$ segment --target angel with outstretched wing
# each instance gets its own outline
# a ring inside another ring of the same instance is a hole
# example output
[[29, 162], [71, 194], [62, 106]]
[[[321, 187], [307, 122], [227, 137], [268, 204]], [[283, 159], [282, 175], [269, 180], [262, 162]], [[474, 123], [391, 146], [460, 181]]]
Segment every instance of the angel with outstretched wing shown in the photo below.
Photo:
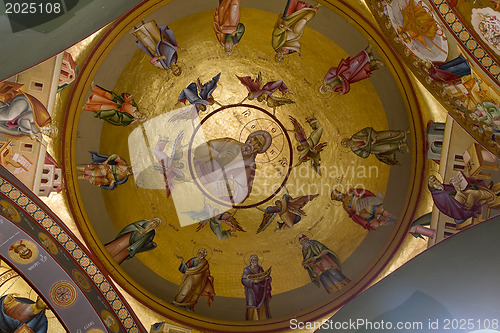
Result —
[[302, 196], [295, 198], [290, 196], [285, 188], [285, 193], [281, 200], [275, 201], [275, 206], [270, 206], [265, 209], [257, 208], [264, 212], [263, 219], [257, 230], [257, 234], [263, 231], [279, 216], [281, 222], [277, 222], [278, 226], [274, 231], [291, 228], [302, 219], [302, 217], [306, 215], [302, 208], [310, 201], [319, 196], [317, 194]]
[[208, 82], [202, 85], [198, 77], [197, 82], [192, 82], [187, 88], [183, 89], [177, 101], [184, 103], [187, 101], [195, 107], [197, 112], [201, 111], [205, 111], [207, 106], [216, 103], [218, 104], [212, 96], [212, 94], [215, 90], [217, 88], [217, 84], [220, 78], [221, 72], [215, 76]]
[[262, 76], [260, 72], [255, 80], [249, 76], [241, 77], [237, 76], [241, 83], [246, 87], [249, 92], [247, 96], [239, 103], [241, 104], [247, 99], [251, 100], [253, 99], [257, 99], [257, 101], [261, 102], [265, 101], [269, 107], [273, 108], [273, 114], [275, 111], [276, 107], [287, 104], [295, 103], [288, 98], [272, 96], [273, 93], [278, 90], [283, 94], [289, 92], [289, 90], [285, 83], [281, 80], [268, 82], [262, 87]]
[[164, 178], [166, 189], [167, 195], [167, 199], [170, 195], [174, 187], [174, 180], [182, 181], [186, 181], [185, 176], [183, 170], [185, 164], [180, 161], [183, 156], [182, 147], [182, 143], [184, 135], [184, 130], [177, 135], [177, 136], [174, 142], [172, 152], [170, 157], [164, 152], [166, 145], [169, 142], [166, 140], [161, 140], [157, 142], [154, 152], [155, 156], [160, 163], [161, 167], [156, 166], [155, 168], [162, 173]]
[[[189, 216], [192, 220], [199, 221], [199, 224], [196, 230], [197, 233], [199, 231], [209, 223], [211, 231], [220, 239], [224, 239], [232, 237], [236, 237], [236, 231], [246, 232], [234, 217], [236, 211], [232, 213], [226, 212], [220, 214], [218, 208], [212, 208], [209, 204], [205, 204], [204, 208], [197, 211], [193, 210], [183, 213]], [[230, 226], [230, 230], [223, 230], [222, 225], [223, 222]]]
[[295, 133], [296, 140], [300, 143], [297, 147], [299, 154], [298, 163], [292, 167], [295, 167], [306, 161], [310, 160], [313, 168], [320, 176], [321, 174], [320, 166], [321, 158], [320, 153], [328, 143], [325, 142], [319, 143], [323, 132], [323, 128], [319, 121], [314, 117], [305, 119], [313, 130], [309, 136], [307, 137], [304, 129], [298, 121], [294, 117], [290, 116], [289, 117], [295, 129], [291, 130], [287, 130]]

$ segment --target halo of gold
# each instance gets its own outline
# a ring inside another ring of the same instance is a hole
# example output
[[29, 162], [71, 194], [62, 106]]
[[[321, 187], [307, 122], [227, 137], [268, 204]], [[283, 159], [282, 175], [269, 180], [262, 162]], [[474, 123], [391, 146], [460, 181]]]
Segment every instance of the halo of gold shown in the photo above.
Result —
[[161, 220], [161, 224], [157, 227], [155, 229], [156, 231], [160, 231], [165, 229], [168, 223], [167, 224], [167, 220], [163, 214], [162, 214], [154, 212], [146, 219], [149, 221], [153, 220], [154, 218], [158, 218]]
[[253, 254], [257, 255], [257, 256], [261, 265], [264, 261], [264, 256], [263, 252], [259, 251], [249, 251], [245, 253], [243, 257], [243, 261], [247, 267], [249, 264], [249, 259]]
[[314, 91], [317, 97], [325, 100], [329, 99], [333, 96], [333, 92], [330, 91], [325, 94], [320, 93], [320, 87], [324, 85], [324, 80], [320, 80], [322, 81], [317, 81], [314, 86]]
[[297, 248], [302, 249], [303, 247], [298, 238], [300, 234], [302, 234], [309, 238], [309, 239], [313, 239], [314, 238], [311, 232], [307, 231], [304, 231], [299, 234], [294, 238], [294, 242], [293, 243]]
[[[443, 178], [442, 176], [438, 171], [434, 170], [430, 170], [429, 173], [429, 177], [431, 176], [435, 176], [442, 184], [443, 182]], [[428, 182], [428, 179], [427, 180]]]
[[193, 247], [193, 251], [192, 253], [193, 257], [197, 257], [197, 252], [198, 254], [199, 249], [203, 248], [207, 251], [207, 255], [205, 257], [206, 260], [209, 260], [212, 256], [213, 254], [213, 250], [209, 245], [205, 244], [197, 244]]
[[[12, 221], [18, 223], [21, 221], [21, 217], [18, 211], [12, 204], [5, 200], [0, 200], [0, 205], [3, 207], [11, 209], [15, 212], [14, 216], [11, 216]], [[8, 214], [3, 213], [6, 215]]]
[[[38, 247], [32, 242], [28, 240], [24, 240], [17, 241], [11, 244], [9, 248], [9, 255], [12, 260], [17, 263], [22, 264], [29, 264], [31, 263], [38, 258]], [[18, 253], [16, 253], [13, 247], [14, 245], [18, 245], [21, 244], [25, 245], [28, 249], [32, 251], [31, 257], [26, 259], [22, 258]]]
[[336, 142], [338, 150], [343, 153], [350, 153], [351, 151], [351, 149], [347, 147], [343, 147], [341, 144], [342, 140], [347, 139], [349, 139], [353, 136], [346, 133], [339, 133], [338, 136], [338, 138]]
[[119, 331], [120, 328], [118, 322], [117, 318], [108, 311], [106, 310], [102, 310], [101, 312], [101, 316], [104, 322], [106, 318], [111, 317], [115, 323], [111, 326], [106, 325], [111, 331], [115, 332], [115, 333]]
[[55, 243], [46, 233], [40, 232], [38, 235], [39, 238], [43, 246], [50, 252], [55, 255], [56, 254], [58, 253], [58, 249], [56, 244]]

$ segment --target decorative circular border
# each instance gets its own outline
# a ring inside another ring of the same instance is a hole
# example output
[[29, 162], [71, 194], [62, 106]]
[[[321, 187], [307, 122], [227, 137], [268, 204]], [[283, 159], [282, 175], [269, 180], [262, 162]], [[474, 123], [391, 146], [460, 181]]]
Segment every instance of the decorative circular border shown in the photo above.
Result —
[[[290, 159], [286, 174], [280, 186], [271, 194], [266, 198], [256, 203], [245, 205], [233, 205], [215, 198], [204, 190], [202, 185], [198, 183], [191, 161], [192, 161], [192, 148], [193, 140], [190, 140], [188, 151], [188, 163], [191, 176], [195, 184], [202, 193], [211, 200], [221, 205], [238, 209], [251, 208], [259, 206], [275, 197], [285, 185], [287, 181], [293, 165], [293, 147], [290, 138], [284, 125], [274, 116], [266, 110], [257, 106], [248, 104], [230, 104], [232, 105], [223, 106], [211, 113], [210, 116], [229, 108], [236, 107], [246, 107], [255, 109], [262, 112], [270, 117], [276, 122], [281, 129], [288, 143], [290, 156]], [[197, 133], [201, 128], [204, 123], [210, 117], [205, 117], [196, 128], [191, 137], [195, 137]]]
[[[255, 123], [260, 125], [262, 121], [263, 122], [266, 122], [273, 123], [270, 119], [262, 118], [255, 118], [251, 120], [246, 124], [245, 124], [240, 132], [239, 139], [240, 143], [243, 138], [244, 138], [243, 133], [244, 131], [250, 124]], [[280, 150], [280, 152], [283, 150], [285, 142], [283, 140], [282, 145], [279, 149], [275, 144], [274, 139], [275, 138], [281, 136], [285, 137], [289, 135], [285, 132], [281, 132], [281, 134], [275, 135], [273, 139], [272, 145]], [[277, 155], [271, 159], [267, 156], [267, 150], [265, 153], [268, 159], [268, 161], [255, 161], [256, 164], [264, 164], [272, 162], [280, 156], [280, 154]], [[267, 126], [265, 130], [269, 128], [274, 126]], [[279, 126], [280, 128], [281, 130], [281, 126]], [[271, 149], [271, 147], [268, 148]]]
[[[219, 320], [183, 311], [151, 294], [144, 288], [131, 282], [132, 280], [105, 250], [90, 222], [78, 190], [78, 181], [73, 171], [76, 166], [76, 139], [80, 114], [77, 110], [81, 110], [85, 102], [85, 97], [94, 77], [107, 55], [118, 41], [131, 30], [134, 24], [173, 0], [144, 1], [133, 10], [118, 20], [112, 28], [106, 33], [93, 50], [76, 81], [68, 103], [63, 127], [62, 154], [63, 173], [68, 196], [68, 205], [80, 231], [93, 252], [121, 286], [143, 304], [170, 319], [185, 325], [205, 331], [232, 332], [270, 332], [290, 329], [290, 319], [305, 322], [317, 321], [329, 317], [370, 285], [391, 260], [406, 236], [408, 227], [413, 219], [422, 193], [423, 176], [425, 168], [424, 135], [424, 127], [416, 94], [409, 76], [402, 62], [383, 34], [357, 10], [343, 0], [316, 0], [326, 7], [345, 19], [377, 48], [379, 55], [383, 57], [397, 84], [406, 107], [412, 134], [411, 146], [412, 161], [410, 176], [411, 181], [406, 194], [406, 203], [400, 215], [401, 223], [394, 228], [385, 247], [380, 253], [380, 257], [363, 272], [354, 287], [320, 304], [291, 315], [259, 322]], [[106, 288], [101, 284], [101, 290]]]
[[70, 283], [66, 281], [60, 281], [53, 285], [50, 291], [50, 295], [51, 299], [55, 305], [62, 308], [66, 308], [72, 306], [75, 302], [77, 298], [77, 292], [75, 287]]

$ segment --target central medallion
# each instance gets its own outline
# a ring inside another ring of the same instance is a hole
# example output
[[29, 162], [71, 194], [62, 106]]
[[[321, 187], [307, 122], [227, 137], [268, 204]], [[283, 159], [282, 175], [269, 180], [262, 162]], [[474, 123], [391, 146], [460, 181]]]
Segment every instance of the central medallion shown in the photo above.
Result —
[[190, 173], [193, 181], [206, 198], [218, 204], [238, 208], [248, 208], [260, 205], [273, 198], [285, 184], [293, 163], [291, 142], [286, 129], [272, 114], [261, 108], [251, 105], [238, 104], [221, 107], [205, 117], [195, 129], [189, 144], [188, 155]]

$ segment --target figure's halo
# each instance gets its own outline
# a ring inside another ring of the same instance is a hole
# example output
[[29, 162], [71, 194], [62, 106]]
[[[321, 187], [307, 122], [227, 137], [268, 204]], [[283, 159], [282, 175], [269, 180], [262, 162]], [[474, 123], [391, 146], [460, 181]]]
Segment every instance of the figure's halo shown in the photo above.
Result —
[[157, 213], [153, 212], [155, 213], [151, 213], [148, 217], [147, 220], [150, 221], [154, 218], [160, 218], [162, 223], [156, 228], [157, 231], [161, 231], [164, 230], [167, 224], [167, 219], [161, 214]]
[[250, 264], [249, 261], [250, 256], [254, 255], [253, 254], [257, 255], [259, 260], [259, 264], [262, 266], [263, 261], [264, 263], [264, 255], [262, 251], [255, 251], [251, 250], [251, 251], [246, 252], [243, 257], [244, 264], [248, 266]]
[[270, 61], [278, 65], [279, 66], [286, 67], [289, 63], [289, 57], [293, 55], [294, 54], [286, 54], [284, 55], [284, 59], [280, 62], [276, 62], [275, 58], [276, 54], [276, 52], [274, 52], [270, 58]]
[[[343, 185], [339, 182], [337, 182], [332, 186], [332, 190], [329, 195], [330, 197], [330, 202], [332, 206], [341, 206], [342, 204], [342, 202], [341, 201], [333, 200], [331, 198], [331, 192], [335, 189], [339, 190], [340, 192], [345, 193], [346, 190]], [[338, 189], [338, 187], [341, 187], [342, 190]]]
[[314, 238], [311, 232], [307, 231], [305, 231], [296, 235], [293, 239], [293, 244], [297, 247], [301, 249], [303, 248], [302, 244], [299, 242], [299, 238], [297, 237], [302, 234], [306, 236], [310, 239], [312, 239]]
[[429, 170], [429, 177], [426, 179], [429, 180], [427, 179], [431, 177], [430, 176], [435, 176], [442, 184], [443, 182], [443, 178], [441, 174], [438, 171], [432, 170], [430, 172]]
[[340, 133], [339, 135], [338, 133], [338, 138], [336, 141], [337, 146], [340, 152], [347, 153], [351, 151], [351, 149], [349, 148], [343, 147], [341, 144], [342, 140], [347, 138], [348, 139], [352, 138], [350, 137], [352, 136], [347, 133]]
[[318, 97], [325, 100], [331, 98], [333, 94], [331, 91], [328, 91], [328, 92], [324, 94], [320, 92], [320, 88], [324, 85], [324, 81], [322, 79], [321, 81], [317, 81], [314, 85], [314, 91], [317, 97]]
[[12, 216], [8, 216], [6, 215], [8, 214], [4, 213], [6, 216], [11, 218], [13, 222], [19, 223], [21, 221], [21, 217], [17, 209], [10, 203], [4, 200], [0, 200], [0, 206], [1, 206], [5, 209], [10, 209], [10, 212], [12, 212]]
[[240, 54], [238, 45], [233, 45], [232, 52], [233, 53], [229, 56], [228, 57], [225, 53], [224, 45], [223, 47], [219, 42], [217, 42], [218, 46], [218, 56], [222, 58], [223, 59], [227, 59], [229, 60], [239, 58], [241, 57], [241, 54]]
[[213, 253], [213, 251], [211, 247], [209, 245], [205, 244], [196, 244], [193, 248], [193, 257], [196, 257], [199, 249], [204, 248], [207, 252], [205, 259], [208, 260], [212, 257]]
[[169, 75], [171, 75], [174, 79], [177, 78], [183, 78], [187, 72], [188, 68], [186, 64], [182, 61], [177, 61], [176, 64], [181, 70], [181, 74], [178, 76], [176, 76], [173, 74], [171, 68], [169, 71], [168, 69]]

